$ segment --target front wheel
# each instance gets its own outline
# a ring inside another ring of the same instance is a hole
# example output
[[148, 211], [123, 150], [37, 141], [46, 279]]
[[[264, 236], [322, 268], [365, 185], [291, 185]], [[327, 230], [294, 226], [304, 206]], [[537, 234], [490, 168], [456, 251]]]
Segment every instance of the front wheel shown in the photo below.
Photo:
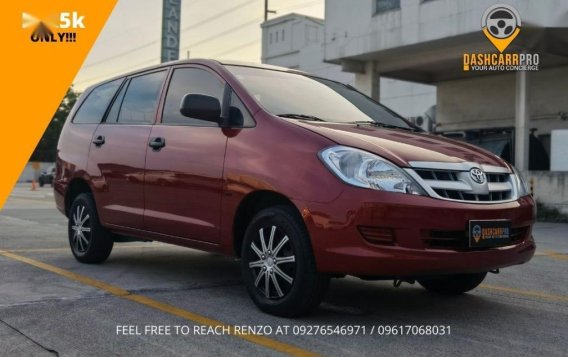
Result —
[[487, 273], [478, 273], [476, 274], [466, 274], [444, 275], [417, 280], [427, 291], [447, 295], [459, 295], [472, 290], [482, 283]]
[[312, 250], [309, 236], [303, 222], [291, 207], [283, 206], [278, 206], [263, 210], [254, 217], [246, 230], [241, 252], [241, 266], [244, 282], [249, 294], [254, 302], [262, 311], [275, 315], [289, 317], [301, 316], [308, 313], [322, 301], [329, 284], [329, 277], [317, 271], [315, 260]]
[[106, 260], [110, 254], [112, 250], [114, 242], [110, 233], [100, 224], [94, 200], [91, 194], [84, 193], [77, 196], [73, 202], [69, 213], [68, 226], [68, 233], [70, 246], [74, 256], [79, 262], [92, 264], [96, 263], [100, 263]]

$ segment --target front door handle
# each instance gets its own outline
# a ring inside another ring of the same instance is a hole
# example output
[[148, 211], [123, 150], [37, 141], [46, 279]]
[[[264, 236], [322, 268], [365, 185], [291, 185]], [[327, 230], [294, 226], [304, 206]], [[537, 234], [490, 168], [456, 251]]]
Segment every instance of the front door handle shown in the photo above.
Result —
[[98, 136], [91, 142], [96, 145], [95, 146], [99, 147], [105, 144], [105, 137], [101, 135]]
[[165, 138], [160, 137], [157, 137], [150, 139], [149, 145], [153, 150], [158, 151], [162, 148], [165, 147], [166, 143]]

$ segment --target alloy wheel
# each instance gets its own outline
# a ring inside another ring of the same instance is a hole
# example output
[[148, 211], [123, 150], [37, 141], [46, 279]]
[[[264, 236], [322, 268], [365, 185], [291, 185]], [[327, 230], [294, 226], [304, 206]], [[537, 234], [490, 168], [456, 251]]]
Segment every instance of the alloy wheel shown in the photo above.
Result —
[[[268, 299], [282, 299], [291, 289], [294, 282], [296, 270], [296, 258], [293, 247], [288, 236], [277, 227], [273, 226], [260, 228], [256, 237], [250, 245], [248, 266], [254, 279], [254, 286]], [[268, 240], [265, 233], [269, 233]]]
[[71, 228], [72, 232], [72, 243], [74, 250], [78, 253], [85, 253], [88, 249], [91, 243], [91, 219], [89, 213], [84, 205], [77, 205], [74, 213], [73, 211], [72, 218], [73, 222]]

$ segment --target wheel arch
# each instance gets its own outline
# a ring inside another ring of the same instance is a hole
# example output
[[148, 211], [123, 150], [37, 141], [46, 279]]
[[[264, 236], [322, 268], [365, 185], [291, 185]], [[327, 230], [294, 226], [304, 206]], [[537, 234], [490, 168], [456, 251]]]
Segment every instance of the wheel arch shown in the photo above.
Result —
[[246, 195], [241, 201], [236, 211], [233, 221], [233, 228], [232, 232], [233, 240], [233, 252], [236, 257], [240, 257], [241, 253], [241, 247], [246, 229], [253, 218], [257, 213], [264, 209], [275, 206], [287, 206], [293, 209], [299, 219], [304, 222], [299, 210], [292, 200], [282, 194], [275, 191], [265, 190], [260, 190], [258, 191], [254, 191]]
[[88, 183], [85, 179], [81, 178], [74, 178], [70, 182], [65, 195], [65, 212], [67, 217], [69, 217], [69, 211], [74, 200], [79, 194], [86, 193], [92, 193], [93, 191]]

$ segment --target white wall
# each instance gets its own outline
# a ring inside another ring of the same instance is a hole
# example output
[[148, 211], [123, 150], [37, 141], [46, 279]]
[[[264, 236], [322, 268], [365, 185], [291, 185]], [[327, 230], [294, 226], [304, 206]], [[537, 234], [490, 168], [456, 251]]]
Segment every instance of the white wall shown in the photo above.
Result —
[[524, 175], [527, 179], [528, 183], [532, 188], [534, 198], [548, 207], [556, 208], [565, 214], [568, 214], [568, 175], [564, 172], [536, 171], [524, 172]]
[[299, 53], [299, 61], [300, 65], [297, 69], [319, 76], [335, 80], [343, 83], [352, 84], [354, 83], [354, 75], [351, 73], [343, 72], [340, 66], [323, 62], [323, 53], [324, 51], [323, 44], [320, 43], [316, 44], [311, 44], [301, 49]]
[[556, 129], [551, 132], [551, 171], [563, 171], [568, 172], [568, 129]]
[[[443, 82], [437, 83], [437, 115], [438, 131], [514, 126], [515, 104], [515, 73], [492, 75], [481, 77]], [[531, 119], [529, 123], [529, 128], [534, 127], [539, 128], [537, 135], [547, 134], [553, 129], [568, 128], [568, 120], [561, 120], [556, 117], [557, 112], [568, 112], [568, 66], [540, 70], [536, 72], [529, 72], [529, 111]]]
[[[280, 56], [294, 51], [295, 49], [292, 47], [293, 41], [291, 40], [292, 36], [292, 21], [282, 21], [268, 28], [263, 28], [262, 35], [262, 59], [276, 56]], [[284, 33], [284, 38], [282, 41], [282, 33]]]
[[[288, 65], [279, 64], [293, 69], [299, 65], [297, 56], [295, 56], [299, 51], [307, 46], [323, 43], [323, 37], [324, 33], [323, 24], [318, 23], [300, 15], [291, 14], [282, 17], [270, 20], [262, 25], [262, 63], [269, 63], [276, 61], [281, 61], [278, 63], [288, 63]], [[282, 58], [287, 57], [287, 59]]]
[[326, 29], [326, 60], [333, 60], [439, 39], [472, 32], [479, 32], [481, 28], [481, 17], [487, 8], [497, 3], [511, 4], [519, 11], [523, 24], [528, 24], [545, 27], [565, 27], [568, 23], [568, 1], [560, 0], [434, 0], [427, 1], [417, 0], [401, 0], [401, 9], [378, 14], [374, 14], [374, 0], [326, 0], [325, 7]]
[[423, 115], [426, 110], [436, 103], [436, 88], [435, 86], [385, 78], [380, 78], [380, 102], [404, 117], [413, 117]]
[[[324, 40], [324, 25], [316, 23], [300, 15], [287, 15], [280, 18], [273, 19], [262, 26], [263, 35], [262, 62], [268, 64], [297, 69], [312, 74], [350, 84], [355, 86], [355, 74], [343, 72], [339, 65], [323, 62], [325, 49]], [[385, 78], [380, 79], [380, 101], [398, 113], [406, 117], [422, 115], [431, 106], [436, 103], [436, 88], [432, 86]], [[282, 42], [281, 30], [286, 32]], [[276, 42], [276, 33], [278, 33], [279, 42]], [[272, 32], [272, 42], [269, 41]]]
[[[354, 83], [354, 75], [350, 73], [342, 72], [341, 67], [337, 65], [323, 62], [324, 46], [323, 42], [324, 32], [324, 25], [314, 21], [301, 15], [287, 15], [280, 18], [273, 19], [262, 26], [263, 36], [262, 61], [263, 63], [296, 69], [312, 74], [350, 84]], [[282, 30], [286, 33], [282, 41]], [[278, 42], [276, 42], [276, 34], [278, 33]], [[272, 42], [270, 42], [270, 34], [272, 34]]]

